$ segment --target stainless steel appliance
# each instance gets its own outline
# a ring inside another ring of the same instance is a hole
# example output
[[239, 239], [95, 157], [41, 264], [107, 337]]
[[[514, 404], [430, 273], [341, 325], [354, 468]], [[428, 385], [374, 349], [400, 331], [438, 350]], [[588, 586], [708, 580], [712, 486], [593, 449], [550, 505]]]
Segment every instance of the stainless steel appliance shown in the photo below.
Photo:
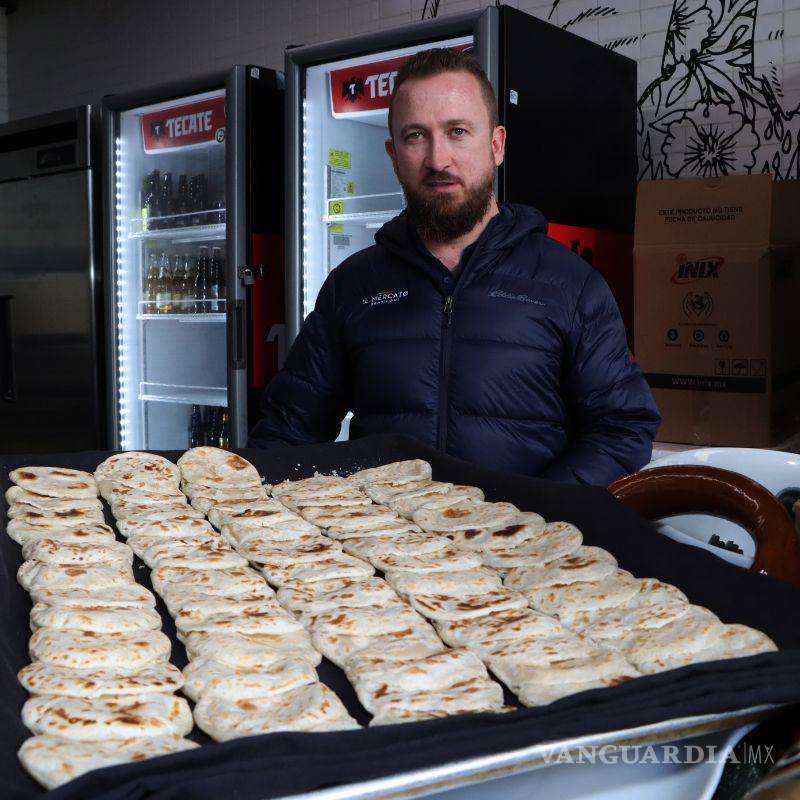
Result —
[[105, 423], [101, 291], [99, 267], [98, 160], [95, 150], [99, 121], [98, 110], [88, 105], [0, 125], [0, 452], [44, 452], [100, 449], [105, 447]]

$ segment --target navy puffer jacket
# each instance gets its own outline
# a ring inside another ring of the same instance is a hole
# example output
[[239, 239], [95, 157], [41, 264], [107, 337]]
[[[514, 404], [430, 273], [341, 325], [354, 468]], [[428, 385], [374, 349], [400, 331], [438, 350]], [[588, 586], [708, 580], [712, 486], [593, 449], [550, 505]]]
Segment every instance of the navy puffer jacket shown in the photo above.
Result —
[[546, 236], [546, 221], [536, 209], [503, 204], [461, 266], [455, 286], [446, 287], [446, 269], [423, 248], [402, 214], [385, 225], [375, 237], [376, 244], [350, 257], [330, 274], [282, 369], [266, 389], [262, 401], [263, 416], [250, 435], [252, 447], [333, 441], [347, 410], [352, 410], [351, 439], [377, 433], [405, 433], [453, 455], [497, 469], [560, 480], [603, 485], [646, 464], [660, 418], [640, 370], [629, 360], [622, 321], [612, 295], [600, 274], [568, 249]]

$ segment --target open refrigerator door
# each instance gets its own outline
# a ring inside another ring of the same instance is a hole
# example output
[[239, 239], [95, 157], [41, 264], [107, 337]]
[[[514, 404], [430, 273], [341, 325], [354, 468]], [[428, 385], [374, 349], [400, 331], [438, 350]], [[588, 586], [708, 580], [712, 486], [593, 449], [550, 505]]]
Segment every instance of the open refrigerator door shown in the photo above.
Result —
[[228, 405], [226, 310], [226, 109], [224, 88], [172, 100], [117, 111], [114, 134], [114, 216], [113, 285], [115, 290], [112, 338], [115, 344], [117, 424], [116, 443], [122, 449], [181, 449], [201, 443], [227, 445]]

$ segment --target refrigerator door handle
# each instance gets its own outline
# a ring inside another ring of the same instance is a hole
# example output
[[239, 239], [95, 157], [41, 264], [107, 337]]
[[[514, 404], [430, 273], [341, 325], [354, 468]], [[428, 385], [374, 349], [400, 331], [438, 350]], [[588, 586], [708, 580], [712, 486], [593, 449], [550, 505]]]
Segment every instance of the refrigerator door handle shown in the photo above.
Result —
[[16, 395], [14, 361], [14, 341], [13, 337], [11, 305], [14, 295], [1, 295], [0, 300], [0, 356], [0, 398], [6, 402], [16, 402]]
[[236, 300], [231, 310], [233, 331], [229, 339], [229, 360], [233, 369], [240, 370], [246, 368], [245, 349], [245, 301], [241, 300]]

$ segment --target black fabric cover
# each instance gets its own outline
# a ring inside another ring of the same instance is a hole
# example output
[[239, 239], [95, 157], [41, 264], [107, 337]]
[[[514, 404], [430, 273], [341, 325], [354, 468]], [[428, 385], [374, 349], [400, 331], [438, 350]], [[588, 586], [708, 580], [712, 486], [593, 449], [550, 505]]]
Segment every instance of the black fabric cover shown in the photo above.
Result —
[[[761, 629], [773, 638], [782, 651], [752, 657], [692, 666], [565, 698], [549, 706], [496, 715], [463, 716], [412, 724], [325, 734], [273, 734], [216, 744], [197, 731], [192, 737], [208, 746], [177, 755], [92, 772], [46, 795], [53, 800], [128, 800], [147, 797], [162, 800], [262, 800], [528, 746], [540, 742], [637, 726], [691, 715], [725, 712], [763, 704], [800, 702], [800, 626], [796, 623], [800, 590], [765, 576], [743, 571], [702, 550], [684, 546], [657, 534], [653, 527], [599, 489], [553, 483], [474, 467], [401, 436], [375, 436], [351, 442], [263, 451], [241, 450], [270, 482], [336, 470], [345, 473], [394, 460], [421, 457], [432, 462], [435, 478], [480, 486], [491, 501], [505, 500], [554, 520], [568, 520], [583, 530], [585, 543], [606, 548], [616, 556], [621, 567], [640, 577], [652, 576], [679, 586], [693, 602], [709, 607], [726, 622], [741, 622]], [[14, 578], [21, 559], [20, 547], [5, 534], [6, 508], [2, 499], [0, 549], [0, 799], [21, 800], [45, 794], [23, 770], [15, 752], [29, 734], [20, 722], [20, 708], [28, 696], [14, 677], [27, 660], [29, 597]], [[0, 463], [0, 485], [4, 494], [9, 485], [8, 471], [20, 465], [41, 464], [92, 470], [108, 453], [87, 453], [5, 457]], [[321, 679], [334, 689], [361, 722], [369, 720], [340, 670], [324, 661], [319, 670]], [[182, 667], [186, 659], [167, 611], [160, 605], [165, 631], [174, 638], [173, 662]], [[148, 569], [137, 561], [136, 578], [149, 587]]]

